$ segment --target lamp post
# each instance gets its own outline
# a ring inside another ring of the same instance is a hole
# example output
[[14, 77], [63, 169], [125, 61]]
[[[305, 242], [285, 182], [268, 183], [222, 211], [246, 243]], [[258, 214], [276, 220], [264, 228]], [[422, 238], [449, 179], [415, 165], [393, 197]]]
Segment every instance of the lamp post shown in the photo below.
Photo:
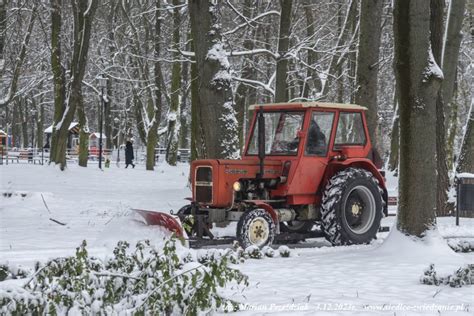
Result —
[[100, 123], [99, 130], [100, 135], [99, 136], [99, 169], [102, 169], [102, 165], [103, 137], [102, 138], [103, 132], [103, 115], [105, 108], [104, 92], [104, 88], [106, 88], [107, 78], [106, 79], [102, 73], [99, 77], [99, 82], [101, 89], [101, 97], [99, 119]]

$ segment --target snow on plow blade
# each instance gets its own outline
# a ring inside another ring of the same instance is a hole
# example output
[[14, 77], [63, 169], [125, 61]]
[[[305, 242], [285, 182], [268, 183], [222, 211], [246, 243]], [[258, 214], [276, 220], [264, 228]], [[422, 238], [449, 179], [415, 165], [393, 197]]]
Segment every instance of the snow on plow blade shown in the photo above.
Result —
[[185, 238], [183, 228], [178, 219], [171, 215], [166, 213], [161, 212], [144, 210], [138, 209], [132, 209], [139, 214], [144, 218], [147, 225], [157, 225], [162, 227], [175, 234], [179, 238]]

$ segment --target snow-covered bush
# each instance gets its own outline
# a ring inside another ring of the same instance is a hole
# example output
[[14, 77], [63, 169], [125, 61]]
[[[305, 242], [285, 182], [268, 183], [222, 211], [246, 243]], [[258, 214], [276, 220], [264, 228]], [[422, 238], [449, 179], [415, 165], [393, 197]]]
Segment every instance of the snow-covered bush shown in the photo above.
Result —
[[5, 264], [0, 264], [0, 281], [3, 281], [7, 279], [14, 279], [25, 278], [29, 273], [30, 272], [26, 270], [21, 267], [19, 267], [13, 268]]
[[156, 249], [147, 241], [139, 242], [133, 251], [130, 251], [128, 242], [119, 242], [114, 251], [114, 256], [108, 260], [104, 261], [88, 256], [85, 242], [77, 248], [75, 256], [51, 260], [42, 266], [38, 265], [35, 272], [23, 289], [0, 290], [0, 314], [66, 314], [72, 312], [79, 314], [183, 314], [195, 315], [200, 311], [207, 311], [230, 305], [237, 307], [236, 303], [220, 295], [217, 290], [232, 282], [247, 285], [247, 278], [237, 270], [229, 267], [227, 253], [210, 255], [201, 263], [197, 262], [190, 253], [181, 256], [176, 249], [175, 240], [171, 239], [165, 243], [163, 249]]
[[266, 256], [272, 258], [270, 257], [274, 257], [275, 253], [274, 249], [268, 246], [264, 246], [266, 247], [263, 247], [262, 251], [265, 255]]
[[420, 282], [424, 284], [431, 285], [439, 285], [441, 281], [440, 280], [437, 275], [436, 271], [434, 268], [434, 264], [430, 264], [430, 266], [425, 270], [423, 275], [420, 279]]
[[474, 264], [469, 264], [463, 267], [461, 267], [452, 274], [444, 277], [437, 276], [437, 274], [433, 264], [430, 264], [429, 268], [424, 271], [424, 275], [420, 279], [421, 284], [434, 285], [441, 285], [439, 284], [449, 285], [452, 287], [461, 287], [465, 285], [470, 285], [474, 284]]
[[259, 247], [254, 245], [251, 245], [245, 249], [245, 252], [249, 258], [256, 259], [261, 259], [263, 258], [263, 254]]
[[278, 249], [279, 253], [281, 257], [290, 257], [290, 249], [286, 246], [280, 246]]
[[449, 239], [448, 244], [455, 252], [470, 252], [474, 251], [474, 244], [472, 241], [470, 242], [466, 240], [450, 240]]

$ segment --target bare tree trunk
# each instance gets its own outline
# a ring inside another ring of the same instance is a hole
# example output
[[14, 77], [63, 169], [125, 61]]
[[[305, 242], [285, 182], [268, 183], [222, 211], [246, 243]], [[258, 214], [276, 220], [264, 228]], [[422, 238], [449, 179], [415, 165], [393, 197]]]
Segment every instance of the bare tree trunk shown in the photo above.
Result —
[[[168, 127], [166, 159], [167, 163], [173, 166], [177, 165], [178, 147], [179, 143], [180, 115], [180, 104], [181, 82], [181, 64], [178, 60], [180, 56], [178, 52], [174, 52], [173, 56], [175, 60], [172, 67], [171, 90], [171, 102], [168, 117]], [[179, 8], [180, 0], [173, 0], [173, 6], [175, 6], [173, 13], [173, 44], [175, 48], [179, 48], [180, 38], [180, 32], [181, 22]]]
[[[236, 115], [238, 123], [239, 149], [242, 149], [245, 143], [244, 136], [244, 130], [245, 120], [248, 102], [248, 95], [252, 88], [247, 84], [240, 82], [237, 87], [235, 94], [235, 106], [237, 114]], [[241, 73], [240, 77], [244, 79], [254, 79], [255, 73], [251, 63], [251, 57], [247, 57], [250, 59], [244, 59], [242, 66]], [[251, 51], [254, 47], [255, 27], [248, 29], [245, 35], [245, 39], [243, 43], [244, 50]], [[252, 4], [250, 0], [246, 0], [244, 4], [243, 15], [249, 18], [253, 18], [253, 9]]]
[[80, 130], [79, 135], [79, 157], [78, 165], [83, 167], [87, 167], [88, 157], [89, 153], [88, 149], [89, 145], [89, 136], [90, 136], [87, 117], [86, 117], [84, 109], [84, 104], [82, 95], [83, 94], [79, 95], [79, 100], [77, 100], [77, 114], [78, 114]]
[[36, 132], [37, 135], [36, 140], [36, 145], [38, 149], [42, 149], [44, 146], [44, 142], [43, 138], [44, 132], [44, 123], [45, 111], [43, 101], [41, 97], [39, 104], [38, 121], [37, 119]]
[[230, 82], [230, 65], [226, 55], [221, 37], [220, 25], [218, 17], [218, 4], [211, 0], [205, 1], [189, 0], [188, 5], [190, 16], [197, 68], [199, 89], [199, 105], [200, 117], [206, 118], [206, 122], [215, 122], [211, 124], [201, 123], [201, 128], [203, 135], [205, 154], [203, 158], [236, 158], [240, 155], [239, 150], [236, 114], [234, 107]]
[[474, 173], [474, 116], [473, 103], [471, 100], [471, 106], [469, 112], [469, 117], [466, 123], [465, 132], [463, 138], [461, 149], [458, 162], [457, 168], [457, 172], [460, 173], [466, 172], [469, 173]]
[[442, 67], [444, 75], [444, 80], [442, 86], [442, 98], [446, 105], [445, 110], [445, 117], [446, 127], [449, 132], [446, 136], [448, 140], [447, 145], [447, 152], [448, 170], [452, 169], [454, 158], [454, 141], [457, 128], [457, 108], [458, 106], [453, 97], [455, 88], [456, 78], [456, 73], [462, 37], [461, 31], [464, 17], [464, 13], [466, 4], [466, 0], [453, 0], [449, 2], [449, 6], [446, 31], [445, 36], [445, 40], [442, 57]]
[[276, 66], [275, 91], [275, 102], [287, 102], [288, 100], [287, 82], [288, 62], [288, 58], [286, 55], [288, 51], [289, 47], [289, 42], [291, 21], [292, 5], [293, 0], [281, 0], [280, 27], [279, 31], [278, 52], [279, 57], [278, 57]]
[[399, 140], [400, 142], [399, 135], [399, 110], [398, 99], [397, 86], [395, 89], [393, 101], [394, 105], [394, 114], [392, 124], [392, 128], [390, 146], [390, 152], [388, 166], [389, 171], [395, 171], [395, 174], [398, 174], [399, 158]]
[[155, 159], [155, 148], [158, 141], [158, 128], [160, 123], [162, 106], [161, 77], [161, 66], [158, 60], [160, 55], [161, 26], [160, 5], [160, 1], [156, 1], [155, 8], [156, 8], [155, 15], [155, 22], [154, 55], [156, 59], [154, 66], [155, 101], [152, 111], [152, 121], [148, 131], [146, 151], [146, 170], [154, 171]]
[[436, 165], [436, 99], [442, 78], [442, 74], [431, 53], [430, 40], [430, 5], [429, 1], [403, 0], [396, 0], [394, 7], [395, 63], [395, 70], [397, 85], [399, 93], [400, 119], [400, 166], [398, 219], [397, 226], [399, 230], [407, 234], [420, 237], [435, 224], [436, 194]]
[[29, 147], [28, 144], [28, 109], [27, 102], [26, 98], [19, 98], [17, 105], [18, 106], [18, 110], [22, 136], [22, 140], [21, 144], [22, 148], [26, 148]]
[[378, 148], [377, 132], [378, 128], [378, 110], [377, 95], [378, 73], [379, 56], [381, 37], [381, 25], [383, 6], [383, 1], [377, 0], [361, 0], [360, 19], [359, 44], [357, 59], [356, 81], [357, 87], [355, 98], [355, 103], [365, 106], [369, 109], [366, 113], [369, 132], [373, 148]]
[[[447, 193], [449, 186], [449, 181], [446, 160], [446, 143], [445, 128], [444, 105], [444, 101], [442, 98], [441, 88], [438, 92], [438, 96], [436, 102], [436, 132], [437, 176], [437, 215], [446, 215]], [[430, 5], [430, 36], [433, 55], [436, 64], [441, 65], [441, 58], [443, 45], [444, 17], [444, 0], [431, 0]]]
[[450, 111], [451, 113], [450, 118], [447, 124], [449, 128], [447, 135], [446, 153], [447, 159], [447, 164], [448, 172], [453, 170], [454, 164], [455, 139], [458, 128], [458, 109], [459, 105], [457, 99], [457, 84], [455, 87], [452, 100], [449, 104]]
[[2, 80], [5, 67], [4, 49], [5, 43], [5, 38], [7, 21], [6, 8], [6, 0], [0, 0], [0, 80]]
[[[25, 35], [22, 42], [18, 56], [15, 60], [16, 60], [15, 66], [13, 70], [12, 78], [10, 83], [7, 96], [0, 98], [0, 108], [5, 106], [15, 98], [18, 88], [18, 82], [20, 78], [21, 70], [26, 57], [27, 50], [31, 36], [37, 13], [37, 4], [38, 3], [34, 2], [27, 28]], [[2, 55], [0, 56], [0, 60], [3, 60], [3, 47], [4, 35], [0, 35], [2, 38], [0, 39], [1, 51]], [[5, 28], [5, 22], [5, 16], [0, 23], [0, 28]], [[0, 12], [0, 15], [5, 13], [5, 7], [2, 1], [2, 7], [3, 13]], [[2, 71], [3, 65], [0, 65], [0, 71]], [[5, 34], [3, 31], [1, 34]]]
[[458, 63], [462, 35], [461, 31], [464, 18], [464, 15], [466, 0], [451, 0], [449, 4], [447, 26], [446, 30], [444, 47], [442, 53], [442, 67], [444, 75], [444, 79], [442, 87], [443, 100], [448, 105], [446, 108], [446, 120], [450, 118], [451, 110], [450, 112], [451, 107], [449, 105], [453, 98], [456, 76], [456, 70]]
[[[307, 72], [306, 71], [307, 76], [305, 84], [303, 90], [303, 98], [308, 98], [321, 90], [322, 84], [320, 79], [315, 69], [308, 67]], [[307, 36], [309, 37], [315, 35], [315, 29], [313, 11], [310, 6], [312, 1], [306, 0], [304, 2], [304, 9], [306, 22]], [[307, 54], [307, 64], [313, 67], [317, 61], [318, 55], [315, 51], [309, 50]], [[309, 82], [310, 80], [313, 84], [313, 90], [311, 94], [311, 88]], [[315, 43], [317, 40], [315, 38]]]
[[111, 115], [112, 105], [113, 105], [112, 100], [113, 79], [111, 76], [107, 76], [106, 89], [106, 96], [107, 100], [106, 105], [104, 111], [104, 133], [106, 137], [106, 141], [105, 148], [107, 149], [111, 149], [113, 145], [112, 144], [113, 139], [112, 132], [112, 127], [113, 123]]
[[[347, 49], [342, 52], [337, 51], [331, 58], [329, 67], [327, 73], [327, 78], [324, 84], [322, 91], [323, 98], [328, 98], [328, 93], [334, 79], [334, 74], [339, 72], [344, 60], [344, 57], [348, 50]], [[344, 44], [348, 39], [350, 33], [351, 27], [351, 21], [355, 20], [357, 12], [357, 1], [351, 0], [343, 23], [342, 22], [341, 30], [336, 45], [336, 49], [339, 50]], [[340, 99], [339, 102], [343, 102]]]
[[61, 121], [65, 107], [65, 71], [61, 63], [62, 54], [61, 49], [61, 32], [62, 18], [61, 14], [62, 6], [62, 0], [51, 0], [51, 67], [53, 75], [54, 91], [54, 113], [53, 126], [51, 135], [50, 156], [50, 162], [56, 162], [56, 154], [58, 150], [58, 135], [56, 131], [56, 127]]
[[67, 144], [69, 133], [69, 126], [73, 119], [78, 104], [82, 99], [82, 82], [84, 75], [87, 58], [92, 22], [98, 2], [95, 0], [91, 0], [90, 7], [88, 2], [76, 0], [71, 0], [73, 10], [74, 22], [74, 35], [73, 54], [71, 62], [71, 79], [70, 90], [68, 94], [67, 106], [61, 118], [57, 132], [57, 146], [52, 154], [56, 157], [54, 160], [56, 164], [60, 164], [60, 169], [64, 170], [66, 166], [66, 156]]
[[[190, 106], [189, 97], [190, 89], [189, 85], [190, 73], [190, 67], [189, 63], [183, 63], [181, 71], [182, 83], [182, 94], [180, 112], [180, 131], [179, 148], [189, 148], [189, 133], [190, 127], [189, 120]], [[191, 45], [190, 36], [190, 32], [188, 32], [188, 36], [187, 41], [186, 50], [189, 51]]]
[[[195, 160], [201, 157], [205, 157], [206, 153], [201, 125], [201, 117], [200, 110], [201, 110], [199, 94], [199, 80], [197, 67], [196, 63], [192, 63], [191, 66], [191, 127], [191, 161]], [[194, 41], [192, 38], [192, 43], [191, 47], [194, 52]]]

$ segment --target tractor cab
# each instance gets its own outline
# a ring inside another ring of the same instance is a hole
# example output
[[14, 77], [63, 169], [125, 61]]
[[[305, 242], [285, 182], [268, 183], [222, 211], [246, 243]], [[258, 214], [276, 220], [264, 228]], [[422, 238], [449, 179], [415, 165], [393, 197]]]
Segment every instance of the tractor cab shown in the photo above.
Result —
[[[344, 161], [357, 159], [359, 164], [366, 162], [366, 168], [375, 169], [372, 158], [372, 149], [366, 124], [365, 113], [366, 108], [358, 105], [314, 102], [305, 103], [274, 104], [266, 105], [254, 105], [249, 108], [255, 112], [247, 144], [244, 151], [243, 160], [255, 160], [258, 155], [259, 134], [264, 133], [259, 137], [264, 138], [264, 160], [272, 161], [276, 160], [281, 162], [285, 172], [286, 181], [280, 181], [280, 185], [271, 192], [272, 196], [285, 196], [293, 205], [315, 203], [320, 196], [320, 184], [326, 180], [335, 170], [327, 170], [328, 165], [335, 169], [340, 168]], [[264, 127], [260, 133], [258, 121], [263, 115]]]

